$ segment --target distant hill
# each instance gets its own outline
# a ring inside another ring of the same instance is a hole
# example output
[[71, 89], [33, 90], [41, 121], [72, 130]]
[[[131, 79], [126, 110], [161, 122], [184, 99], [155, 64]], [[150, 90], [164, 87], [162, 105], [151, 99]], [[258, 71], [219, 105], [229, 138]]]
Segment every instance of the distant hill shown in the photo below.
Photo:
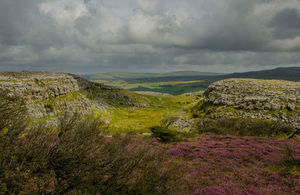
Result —
[[223, 74], [207, 72], [187, 71], [175, 71], [177, 72], [161, 73], [102, 73], [90, 74], [80, 75], [84, 78], [91, 80], [114, 80], [133, 79], [147, 79], [156, 78], [175, 77], [186, 77], [203, 76], [218, 76]]
[[278, 68], [270, 70], [255, 71], [242, 73], [222, 74], [202, 72], [187, 71], [183, 71], [167, 73], [105, 73], [97, 74], [83, 75], [84, 78], [109, 85], [125, 89], [132, 91], [149, 91], [163, 93], [168, 93], [173, 95], [177, 95], [185, 93], [205, 90], [208, 86], [214, 82], [230, 78], [247, 78], [256, 79], [277, 80], [300, 81], [300, 67], [290, 67], [286, 68]]
[[225, 78], [245, 78], [264, 79], [272, 79], [281, 80], [296, 81], [300, 81], [300, 67], [291, 67], [287, 68], [278, 68], [270, 70], [256, 71], [240, 73], [236, 73], [219, 76], [216, 77], [222, 79]]
[[208, 72], [186, 71], [181, 71], [166, 73], [104, 73], [88, 74], [82, 75], [82, 77], [91, 80], [134, 80], [143, 82], [143, 80], [148, 81], [154, 78], [158, 79], [160, 81], [169, 81], [167, 80], [173, 81], [177, 79], [182, 80], [208, 79], [218, 80], [222, 79], [231, 78], [243, 78], [272, 79], [283, 80], [296, 81], [300, 81], [300, 67], [290, 67], [286, 68], [278, 68], [270, 70], [255, 71], [238, 73], [226, 74], [214, 73]]

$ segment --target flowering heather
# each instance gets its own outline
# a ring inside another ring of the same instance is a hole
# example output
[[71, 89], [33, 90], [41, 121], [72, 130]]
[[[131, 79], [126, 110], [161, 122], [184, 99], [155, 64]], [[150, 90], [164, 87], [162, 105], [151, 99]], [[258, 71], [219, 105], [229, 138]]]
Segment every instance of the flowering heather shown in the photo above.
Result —
[[296, 194], [300, 193], [300, 181], [299, 164], [295, 165], [294, 169], [298, 167], [298, 172], [291, 173], [288, 171], [282, 171], [278, 166], [280, 159], [284, 158], [284, 151], [287, 146], [291, 147], [295, 150], [296, 159], [300, 159], [300, 141], [282, 140], [271, 138], [240, 137], [238, 136], [220, 136], [212, 134], [204, 134], [195, 139], [185, 139], [185, 141], [180, 143], [174, 143], [168, 146], [170, 148], [168, 153], [170, 157], [178, 160], [183, 166], [187, 167], [187, 172], [185, 176], [189, 189], [188, 194], [211, 194], [215, 195], [220, 194], [268, 194], [272, 193], [279, 194]]
[[[22, 134], [22, 129], [27, 126], [17, 119], [22, 117], [22, 113], [4, 109], [0, 114], [0, 152], [0, 194], [196, 194], [209, 194], [213, 195], [224, 194], [300, 194], [300, 141], [282, 140], [271, 138], [243, 137], [226, 135], [206, 134], [191, 136], [179, 142], [170, 142], [170, 139], [166, 139], [168, 144], [163, 144], [151, 138], [145, 138], [138, 136], [125, 136], [103, 137], [106, 127], [96, 118], [92, 117], [80, 120], [76, 117], [62, 119], [57, 129], [59, 133], [44, 133], [44, 126], [32, 127], [26, 134]], [[168, 138], [168, 134], [158, 134], [163, 138]]]

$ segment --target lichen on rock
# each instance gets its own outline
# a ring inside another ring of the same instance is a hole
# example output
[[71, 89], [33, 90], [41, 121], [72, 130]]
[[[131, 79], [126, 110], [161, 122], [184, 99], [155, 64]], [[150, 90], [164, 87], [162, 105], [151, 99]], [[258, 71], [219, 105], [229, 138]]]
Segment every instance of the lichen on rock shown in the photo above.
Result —
[[27, 108], [28, 114], [32, 119], [40, 119], [51, 120], [55, 122], [58, 116], [65, 113], [70, 114], [75, 113], [83, 115], [91, 112], [93, 108], [104, 111], [105, 108], [87, 98], [84, 94], [80, 93], [78, 82], [70, 75], [62, 73], [40, 72], [16, 72], [14, 73], [0, 73], [0, 92], [5, 90], [10, 92], [8, 95], [24, 99]]
[[296, 82], [273, 80], [240, 79], [228, 79], [216, 82], [209, 86], [207, 90], [204, 93], [204, 99], [197, 104], [193, 109], [194, 115], [200, 117], [213, 119], [222, 118], [244, 118], [268, 120], [278, 122], [278, 121], [291, 126], [296, 129], [300, 129], [300, 83]]

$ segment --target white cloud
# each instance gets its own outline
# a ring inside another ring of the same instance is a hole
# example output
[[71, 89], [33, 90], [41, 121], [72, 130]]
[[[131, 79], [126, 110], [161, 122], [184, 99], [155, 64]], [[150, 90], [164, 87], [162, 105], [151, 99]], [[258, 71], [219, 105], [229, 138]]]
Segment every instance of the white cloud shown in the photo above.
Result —
[[[274, 31], [279, 30], [269, 24], [271, 20], [284, 9], [291, 8], [300, 10], [300, 0], [294, 0], [222, 0], [184, 0], [112, 0], [108, 1], [100, 0], [28, 0], [24, 1], [12, 0], [0, 0], [0, 69], [8, 64], [28, 64], [49, 66], [55, 64], [73, 66], [77, 68], [81, 66], [112, 69], [117, 69], [123, 67], [144, 69], [164, 67], [169, 70], [181, 67], [236, 67], [242, 70], [253, 67], [299, 64], [300, 59], [294, 55], [300, 48], [300, 36], [297, 35], [298, 29], [292, 30], [293, 38], [286, 34], [280, 40], [275, 36]], [[13, 14], [10, 10], [16, 10]]]
[[158, 11], [159, 9], [159, 4], [158, 0], [137, 0], [137, 3], [143, 11], [150, 13], [154, 13]]
[[39, 7], [41, 12], [41, 13], [49, 15], [54, 19], [57, 24], [66, 27], [72, 27], [77, 19], [81, 17], [89, 15], [89, 13], [86, 6], [84, 2], [84, 0], [46, 0], [45, 2], [41, 3]]

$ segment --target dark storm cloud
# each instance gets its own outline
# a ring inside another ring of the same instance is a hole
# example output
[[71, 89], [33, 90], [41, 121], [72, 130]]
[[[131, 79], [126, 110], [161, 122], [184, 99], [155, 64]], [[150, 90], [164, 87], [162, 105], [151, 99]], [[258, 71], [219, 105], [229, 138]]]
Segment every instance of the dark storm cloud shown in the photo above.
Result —
[[23, 35], [21, 34], [27, 33], [29, 29], [28, 27], [32, 25], [31, 22], [39, 18], [31, 18], [33, 14], [32, 13], [32, 5], [34, 5], [34, 1], [29, 0], [29, 1], [4, 0], [3, 0], [0, 3], [0, 38], [1, 44], [10, 45], [15, 45], [19, 43], [20, 39], [19, 38]]
[[[238, 1], [224, 1], [222, 7], [215, 6], [217, 7], [212, 6], [210, 12], [202, 19], [206, 22], [203, 25], [204, 29], [204, 33], [197, 38], [199, 39], [192, 42], [196, 44], [195, 46], [204, 49], [208, 49], [220, 51], [243, 50], [261, 50], [268, 41], [269, 41], [266, 35], [268, 33], [266, 29], [260, 27], [260, 23], [258, 23], [253, 15], [254, 7], [258, 1]], [[197, 22], [193, 25], [197, 27]], [[198, 28], [202, 28], [199, 25]]]
[[299, 66], [300, 36], [300, 0], [253, 0], [249, 1], [241, 0], [141, 0], [24, 0], [0, 0], [0, 71], [7, 70], [39, 70], [80, 72], [81, 71], [152, 71], [186, 69], [210, 71], [214, 68], [218, 71], [239, 70], [249, 70], [257, 67], [288, 66], [292, 65]]
[[300, 12], [298, 9], [292, 8], [286, 8], [275, 15], [273, 19], [271, 20], [270, 24], [273, 28], [274, 26], [274, 35], [278, 38], [282, 39], [289, 38], [294, 38], [300, 35]]

